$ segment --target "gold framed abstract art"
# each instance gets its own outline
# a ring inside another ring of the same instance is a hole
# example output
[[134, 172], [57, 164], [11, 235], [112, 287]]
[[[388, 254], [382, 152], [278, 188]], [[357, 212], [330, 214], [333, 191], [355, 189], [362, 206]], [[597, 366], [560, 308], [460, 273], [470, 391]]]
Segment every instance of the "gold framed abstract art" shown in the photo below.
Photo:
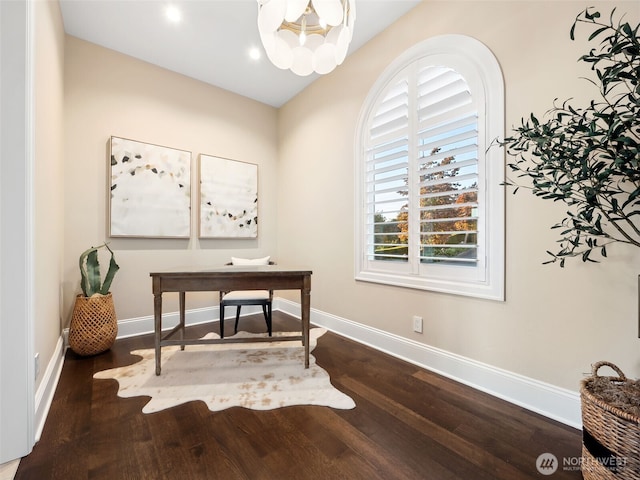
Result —
[[108, 229], [110, 237], [183, 238], [190, 238], [191, 225], [191, 152], [112, 136], [110, 140], [110, 189]]
[[199, 234], [200, 238], [256, 238], [258, 231], [258, 165], [214, 156], [200, 154], [200, 191]]

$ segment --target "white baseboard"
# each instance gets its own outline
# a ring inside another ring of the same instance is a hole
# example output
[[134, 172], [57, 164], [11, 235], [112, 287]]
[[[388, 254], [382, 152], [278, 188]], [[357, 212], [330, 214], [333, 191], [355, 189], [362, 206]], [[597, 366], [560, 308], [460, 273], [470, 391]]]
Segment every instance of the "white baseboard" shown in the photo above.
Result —
[[65, 350], [65, 341], [62, 335], [58, 340], [53, 354], [43, 375], [43, 378], [36, 392], [35, 399], [35, 414], [34, 418], [35, 432], [35, 442], [39, 441], [54, 395], [59, 379], [63, 365]]
[[[311, 309], [311, 322], [343, 336], [424, 368], [552, 419], [578, 429], [582, 429], [580, 399], [578, 393], [508, 371], [427, 345], [420, 343], [317, 310]], [[300, 304], [279, 298], [274, 300], [274, 308], [293, 316], [300, 318]]]
[[[131, 318], [118, 321], [118, 327], [117, 338], [127, 338], [146, 334], [150, 334], [154, 332], [154, 317], [151, 315], [147, 316]], [[188, 310], [185, 313], [185, 325], [192, 326], [210, 322], [215, 322], [219, 321], [219, 308], [217, 306]], [[179, 323], [179, 312], [168, 312], [163, 314], [162, 325], [163, 331], [170, 330]], [[243, 317], [244, 316], [263, 312], [260, 306], [244, 306], [241, 312]], [[233, 312], [231, 315], [225, 315], [225, 319], [230, 319], [235, 318], [235, 309], [228, 309]], [[69, 345], [66, 341], [68, 338], [68, 328], [63, 331], [65, 341], [65, 345]]]
[[[118, 338], [126, 338], [154, 332], [154, 316], [140, 317], [118, 321]], [[185, 325], [191, 326], [213, 321], [218, 319], [219, 313], [218, 306], [205, 308], [188, 310], [185, 313]], [[163, 331], [171, 329], [179, 323], [179, 312], [169, 312], [162, 315], [162, 325]], [[245, 307], [247, 311], [242, 311], [243, 315], [252, 313], [250, 307]]]
[[[562, 423], [578, 429], [582, 429], [580, 401], [579, 393], [533, 379], [440, 349], [342, 318], [316, 309], [311, 309], [311, 322], [343, 336], [424, 368]], [[154, 329], [154, 316], [148, 316], [118, 321], [118, 338], [122, 338], [151, 333]], [[220, 310], [217, 306], [186, 311], [186, 325], [194, 325], [218, 320]], [[274, 298], [273, 308], [300, 319], [300, 304], [281, 298]], [[178, 312], [163, 314], [163, 329], [170, 329], [178, 323]], [[260, 307], [245, 307], [242, 311], [243, 316], [261, 312]]]

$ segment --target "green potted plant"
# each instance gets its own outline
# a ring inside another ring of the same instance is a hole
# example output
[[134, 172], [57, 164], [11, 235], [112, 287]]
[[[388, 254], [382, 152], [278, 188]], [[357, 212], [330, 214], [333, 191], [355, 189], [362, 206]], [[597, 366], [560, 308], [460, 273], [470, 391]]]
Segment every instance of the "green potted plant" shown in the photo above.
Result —
[[[110, 288], [115, 275], [119, 268], [115, 260], [114, 253], [106, 243], [100, 246], [89, 248], [80, 255], [79, 260], [82, 293], [77, 295], [74, 306], [69, 331], [69, 346], [76, 353], [83, 356], [101, 353], [109, 349], [115, 340], [117, 333], [117, 320], [112, 296]], [[104, 247], [110, 254], [109, 268], [103, 280], [101, 276], [99, 260], [99, 252]]]
[[552, 227], [560, 232], [559, 248], [555, 252], [547, 251], [551, 257], [547, 263], [558, 262], [562, 268], [567, 258], [578, 257], [587, 262], [597, 261], [593, 258], [594, 253], [606, 258], [608, 244], [618, 242], [640, 247], [640, 228], [636, 222], [640, 213], [640, 47], [639, 26], [633, 27], [621, 18], [615, 21], [615, 8], [607, 21], [601, 21], [599, 12], [586, 9], [578, 15], [570, 31], [570, 39], [575, 41], [575, 29], [580, 24], [588, 24], [593, 30], [587, 40], [600, 42], [578, 60], [590, 65], [597, 78], [588, 80], [598, 89], [598, 95], [585, 106], [577, 107], [569, 99], [559, 104], [558, 100], [541, 121], [532, 113], [515, 129], [512, 135], [499, 142], [515, 160], [506, 165], [520, 178], [526, 178], [530, 181], [523, 185], [508, 179], [506, 184], [515, 187], [514, 194], [521, 187], [530, 189], [533, 194], [544, 199], [565, 203], [568, 209], [564, 218]]

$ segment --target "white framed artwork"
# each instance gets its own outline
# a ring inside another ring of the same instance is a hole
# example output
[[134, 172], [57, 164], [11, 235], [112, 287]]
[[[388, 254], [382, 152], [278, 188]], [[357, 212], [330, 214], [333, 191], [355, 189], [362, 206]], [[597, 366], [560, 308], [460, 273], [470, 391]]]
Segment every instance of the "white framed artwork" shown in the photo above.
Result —
[[110, 170], [109, 237], [183, 238], [190, 238], [191, 225], [191, 152], [112, 136], [110, 142]]
[[258, 165], [214, 156], [200, 154], [200, 195], [199, 234], [201, 238], [256, 238], [258, 230]]

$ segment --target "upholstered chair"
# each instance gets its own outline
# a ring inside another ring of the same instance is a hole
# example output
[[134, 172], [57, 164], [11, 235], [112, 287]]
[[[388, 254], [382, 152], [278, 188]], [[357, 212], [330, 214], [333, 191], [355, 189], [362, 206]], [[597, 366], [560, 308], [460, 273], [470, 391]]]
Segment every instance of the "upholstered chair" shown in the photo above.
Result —
[[[220, 292], [220, 301], [219, 305], [220, 311], [220, 337], [224, 339], [224, 315], [225, 307], [230, 306], [236, 306], [235, 328], [233, 332], [237, 333], [242, 305], [254, 305], [261, 306], [263, 311], [267, 327], [268, 335], [272, 337], [272, 308], [273, 290], [247, 290], [245, 291], [232, 291]], [[272, 265], [276, 263], [271, 261], [269, 256], [256, 259], [247, 259], [232, 257], [232, 261], [226, 265], [240, 266], [261, 265]]]

